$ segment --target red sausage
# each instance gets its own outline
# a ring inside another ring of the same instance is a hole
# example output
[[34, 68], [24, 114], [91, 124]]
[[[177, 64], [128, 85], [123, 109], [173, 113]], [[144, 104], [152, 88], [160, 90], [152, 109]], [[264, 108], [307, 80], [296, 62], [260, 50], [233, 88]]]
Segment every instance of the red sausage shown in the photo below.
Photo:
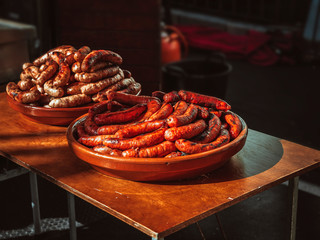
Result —
[[197, 116], [198, 112], [198, 108], [193, 104], [190, 104], [184, 114], [177, 116], [169, 116], [167, 119], [167, 123], [169, 127], [176, 127], [188, 124], [194, 121]]
[[229, 126], [229, 130], [231, 138], [234, 139], [238, 136], [242, 129], [242, 126], [241, 121], [237, 115], [231, 112], [228, 112], [224, 114], [224, 118], [227, 123]]
[[166, 93], [163, 97], [163, 101], [166, 102], [176, 102], [180, 100], [180, 96], [179, 96], [177, 91], [172, 91], [168, 93]]
[[99, 114], [95, 115], [94, 120], [98, 125], [115, 124], [119, 123], [123, 123], [132, 121], [136, 119], [147, 109], [147, 105], [145, 104], [138, 104], [126, 110], [124, 110], [115, 112], [111, 112]]
[[111, 91], [107, 93], [107, 96], [110, 101], [111, 100], [117, 101], [124, 104], [128, 105], [132, 105], [131, 106], [136, 104], [147, 103], [153, 100], [156, 100], [160, 102], [160, 99], [159, 99], [155, 97], [139, 95], [139, 96], [124, 93], [120, 93], [115, 91]]
[[211, 142], [219, 135], [221, 128], [221, 122], [219, 117], [214, 114], [211, 113], [210, 116], [210, 120], [209, 120], [207, 129], [199, 135], [192, 139], [192, 141], [199, 143], [207, 143]]
[[183, 153], [179, 151], [174, 151], [176, 152], [169, 153], [169, 154], [165, 156], [165, 158], [169, 158], [181, 156], [183, 155]]
[[146, 121], [152, 121], [156, 120], [165, 119], [173, 112], [173, 108], [171, 104], [169, 103], [163, 103], [160, 109], [150, 116]]
[[220, 134], [218, 138], [214, 141], [209, 143], [203, 144], [196, 143], [192, 141], [184, 139], [179, 139], [175, 141], [175, 144], [178, 150], [188, 154], [193, 154], [203, 152], [217, 148], [222, 146], [226, 144], [230, 141], [230, 135], [228, 130], [224, 129], [222, 129]]
[[79, 50], [78, 48], [78, 51], [75, 52], [73, 58], [74, 56], [75, 61], [82, 62], [86, 55], [91, 51], [90, 47], [86, 46], [82, 46]]
[[106, 146], [122, 150], [126, 150], [131, 148], [144, 147], [149, 147], [160, 143], [164, 141], [164, 133], [166, 130], [166, 128], [162, 128], [153, 132], [142, 135], [137, 136], [133, 138], [122, 139], [116, 138], [109, 138], [104, 140], [103, 143]]
[[119, 67], [117, 66], [113, 66], [115, 67], [112, 67], [101, 69], [95, 72], [89, 73], [84, 72], [76, 73], [75, 75], [75, 79], [78, 81], [89, 83], [97, 81], [107, 77], [110, 77], [116, 75], [119, 71]]
[[214, 109], [226, 111], [231, 109], [231, 107], [228, 103], [221, 99], [211, 96], [201, 94], [189, 91], [181, 90], [178, 93], [181, 99], [187, 102], [197, 104], [202, 106], [216, 108]]
[[105, 139], [113, 137], [112, 135], [97, 135], [93, 136], [84, 136], [79, 138], [78, 141], [80, 143], [86, 146], [91, 147], [102, 145], [102, 144]]
[[185, 139], [189, 139], [201, 133], [205, 130], [206, 126], [205, 120], [201, 119], [193, 123], [188, 124], [183, 126], [177, 127], [173, 127], [166, 130], [165, 135], [165, 139], [169, 141], [174, 141], [181, 138]]
[[92, 115], [88, 115], [85, 121], [84, 122], [84, 128], [86, 132], [90, 135], [96, 135], [98, 134], [97, 131], [99, 127], [98, 126], [94, 121], [94, 116]]
[[122, 156], [127, 157], [132, 157], [149, 158], [162, 157], [168, 155], [168, 154], [173, 152], [176, 151], [176, 148], [174, 143], [170, 141], [164, 141], [159, 144], [150, 147], [142, 148], [137, 148], [126, 150], [122, 152]]
[[165, 120], [154, 120], [156, 121], [137, 123], [138, 124], [133, 124], [127, 127], [123, 128], [119, 130], [115, 133], [115, 136], [121, 138], [129, 138], [142, 134], [154, 131], [162, 127], [166, 126], [166, 124]]
[[93, 146], [93, 151], [98, 152], [103, 154], [107, 154], [113, 156], [122, 156], [122, 151], [121, 151], [117, 149], [113, 149], [103, 145]]

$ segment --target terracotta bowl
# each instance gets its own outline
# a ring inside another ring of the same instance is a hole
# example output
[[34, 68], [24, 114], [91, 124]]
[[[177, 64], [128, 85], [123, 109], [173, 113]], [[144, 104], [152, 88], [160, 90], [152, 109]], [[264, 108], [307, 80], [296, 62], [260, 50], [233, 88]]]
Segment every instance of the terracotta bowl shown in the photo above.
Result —
[[195, 177], [212, 171], [222, 166], [234, 155], [242, 149], [246, 141], [248, 130], [247, 126], [243, 119], [240, 118], [243, 126], [242, 130], [238, 137], [229, 143], [216, 149], [205, 152], [172, 158], [128, 158], [111, 156], [95, 152], [89, 148], [77, 142], [74, 136], [77, 125], [82, 123], [86, 119], [87, 114], [73, 121], [68, 127], [67, 136], [69, 146], [77, 157], [91, 165], [95, 169], [100, 172], [109, 176], [128, 180], [149, 182], [154, 181], [168, 181], [185, 179]]
[[25, 104], [20, 103], [16, 101], [7, 95], [7, 100], [10, 107], [24, 115], [28, 119], [34, 122], [46, 124], [51, 125], [55, 125], [64, 126], [69, 125], [72, 121], [81, 116], [87, 113], [89, 109], [92, 104], [90, 104], [78, 107], [70, 108], [56, 108], [36, 107]]

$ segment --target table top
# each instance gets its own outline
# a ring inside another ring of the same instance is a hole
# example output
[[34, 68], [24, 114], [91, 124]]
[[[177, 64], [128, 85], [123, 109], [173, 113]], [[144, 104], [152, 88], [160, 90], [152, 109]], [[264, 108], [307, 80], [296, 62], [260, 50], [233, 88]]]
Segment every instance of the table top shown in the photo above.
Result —
[[67, 127], [51, 126], [32, 122], [8, 106], [5, 93], [0, 93], [0, 107], [2, 111], [0, 122], [0, 154], [43, 177], [57, 185], [136, 228], [152, 237], [164, 237], [191, 224], [237, 203], [282, 182], [316, 168], [320, 166], [320, 151], [249, 129], [247, 140], [245, 145], [241, 151], [230, 159], [223, 167], [208, 174], [200, 176], [195, 179], [163, 183], [144, 183], [118, 179], [101, 174], [76, 157], [69, 148], [66, 136]]

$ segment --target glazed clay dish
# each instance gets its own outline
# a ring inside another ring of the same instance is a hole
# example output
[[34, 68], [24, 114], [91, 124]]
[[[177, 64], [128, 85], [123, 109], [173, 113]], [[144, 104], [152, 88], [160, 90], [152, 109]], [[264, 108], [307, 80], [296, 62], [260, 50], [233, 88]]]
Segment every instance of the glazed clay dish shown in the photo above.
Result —
[[75, 138], [77, 126], [85, 121], [88, 115], [87, 114], [75, 120], [68, 126], [67, 137], [69, 146], [77, 157], [90, 165], [98, 171], [109, 176], [128, 180], [149, 182], [158, 181], [169, 181], [193, 178], [212, 171], [221, 167], [234, 155], [238, 153], [243, 147], [246, 141], [248, 130], [247, 126], [244, 120], [240, 118], [242, 125], [242, 129], [238, 137], [225, 145], [215, 149], [204, 152], [183, 156], [168, 158], [132, 158], [113, 156], [99, 153], [79, 143]]

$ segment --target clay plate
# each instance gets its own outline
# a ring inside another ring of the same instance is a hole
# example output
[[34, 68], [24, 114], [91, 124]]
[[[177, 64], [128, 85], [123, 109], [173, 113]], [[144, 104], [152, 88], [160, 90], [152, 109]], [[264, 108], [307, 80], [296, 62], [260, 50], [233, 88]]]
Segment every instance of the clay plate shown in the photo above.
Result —
[[196, 154], [171, 158], [128, 158], [111, 156], [95, 152], [89, 148], [77, 142], [74, 136], [77, 125], [82, 123], [87, 118], [87, 113], [71, 123], [68, 128], [67, 135], [69, 146], [77, 157], [91, 165], [95, 169], [100, 172], [109, 176], [128, 180], [149, 182], [154, 181], [168, 181], [185, 179], [195, 177], [212, 171], [222, 166], [234, 155], [241, 150], [245, 143], [247, 137], [248, 129], [246, 124], [243, 119], [240, 118], [243, 126], [242, 130], [238, 137], [231, 142], [221, 147], [209, 151]]
[[20, 103], [16, 101], [7, 95], [7, 100], [10, 107], [24, 115], [28, 119], [34, 122], [46, 124], [51, 125], [55, 125], [64, 126], [69, 125], [72, 121], [81, 116], [87, 113], [89, 109], [92, 104], [90, 104], [78, 107], [70, 108], [56, 108], [36, 107], [25, 104]]

